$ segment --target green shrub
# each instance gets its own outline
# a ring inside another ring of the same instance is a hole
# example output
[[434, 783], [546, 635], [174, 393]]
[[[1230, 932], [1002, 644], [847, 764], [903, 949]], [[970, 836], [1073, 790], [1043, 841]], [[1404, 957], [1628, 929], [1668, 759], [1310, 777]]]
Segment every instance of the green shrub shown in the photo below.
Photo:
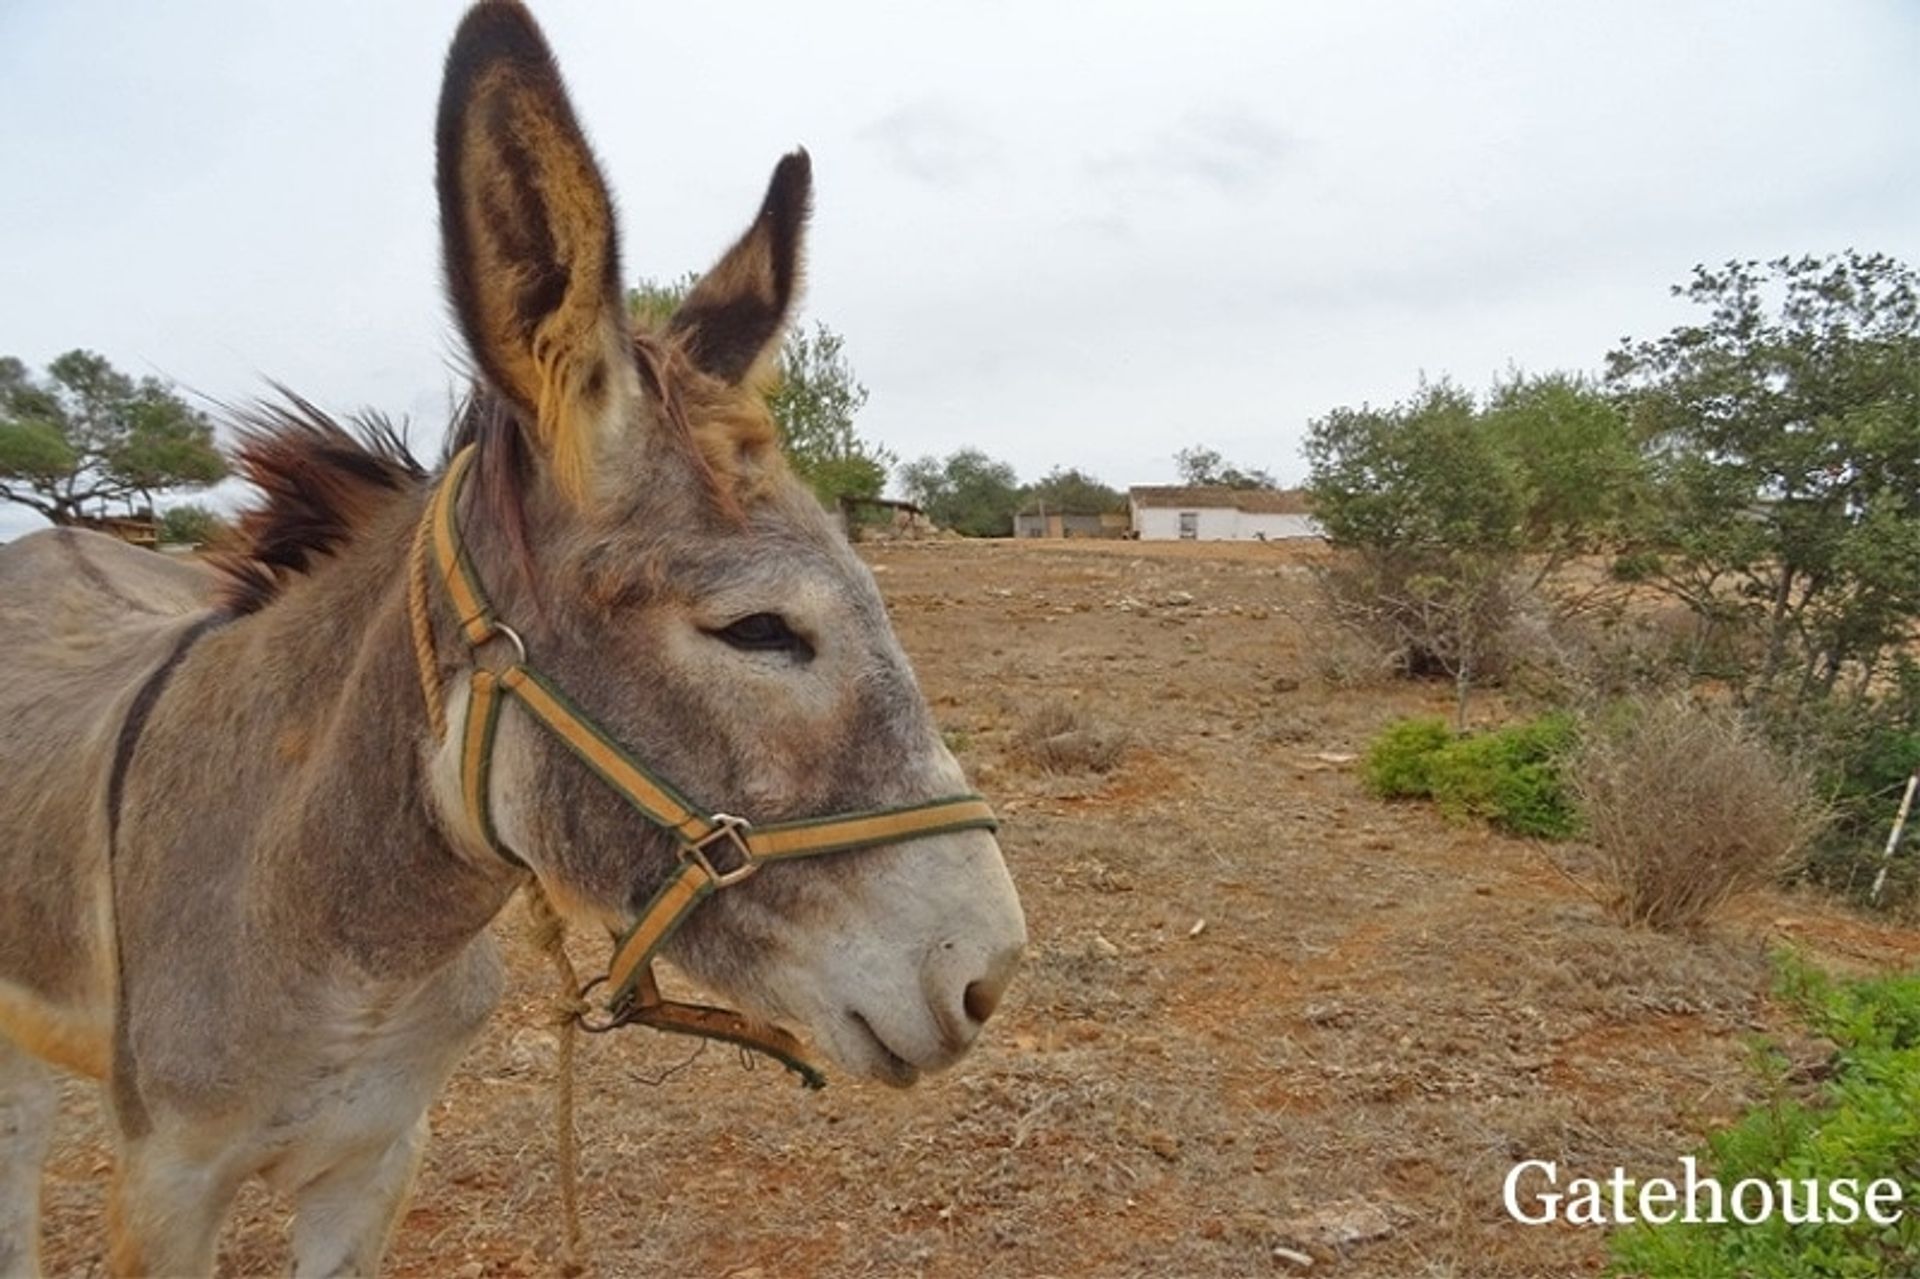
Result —
[[1480, 818], [1515, 834], [1546, 839], [1566, 839], [1579, 828], [1574, 805], [1564, 781], [1563, 760], [1577, 743], [1578, 734], [1571, 716], [1553, 713], [1528, 723], [1457, 740], [1435, 754], [1428, 767], [1432, 796], [1448, 816]]
[[1577, 729], [1571, 716], [1555, 714], [1491, 732], [1456, 739], [1439, 717], [1402, 720], [1385, 730], [1369, 748], [1363, 764], [1363, 781], [1374, 794], [1389, 798], [1431, 798], [1451, 817], [1483, 819], [1513, 834], [1551, 839], [1568, 838], [1578, 829], [1574, 806], [1565, 782], [1562, 761], [1577, 743]]
[[205, 545], [214, 541], [226, 526], [224, 521], [207, 507], [196, 503], [184, 503], [166, 510], [160, 518], [160, 540], [167, 543], [186, 545]]
[[1427, 798], [1432, 796], [1431, 766], [1434, 756], [1454, 742], [1453, 735], [1444, 718], [1423, 717], [1403, 720], [1388, 727], [1369, 747], [1364, 758], [1362, 772], [1364, 782], [1373, 793], [1386, 798]]
[[[1783, 983], [1786, 993], [1837, 1047], [1833, 1075], [1810, 1104], [1795, 1100], [1785, 1093], [1784, 1065], [1776, 1053], [1761, 1058], [1772, 1079], [1772, 1097], [1731, 1127], [1710, 1137], [1703, 1162], [1727, 1188], [1743, 1179], [1855, 1179], [1862, 1187], [1884, 1177], [1910, 1185], [1920, 1151], [1920, 973], [1838, 985], [1817, 972], [1789, 963]], [[1616, 1274], [1706, 1279], [1752, 1275], [1793, 1279], [1848, 1279], [1920, 1273], [1920, 1218], [1910, 1190], [1897, 1224], [1788, 1223], [1782, 1216], [1757, 1224], [1686, 1222], [1625, 1227], [1610, 1239]]]

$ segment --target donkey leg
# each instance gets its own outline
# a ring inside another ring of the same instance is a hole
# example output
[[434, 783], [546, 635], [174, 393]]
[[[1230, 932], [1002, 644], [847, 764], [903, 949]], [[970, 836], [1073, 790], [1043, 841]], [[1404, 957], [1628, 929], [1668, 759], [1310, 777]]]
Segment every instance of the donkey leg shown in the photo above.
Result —
[[109, 1273], [115, 1277], [209, 1275], [213, 1273], [218, 1235], [245, 1171], [197, 1152], [186, 1137], [161, 1130], [122, 1144], [108, 1198]]
[[58, 1097], [57, 1076], [52, 1069], [5, 1039], [0, 1037], [0, 1276], [38, 1276], [39, 1211], [42, 1164], [50, 1141]]
[[375, 1276], [415, 1179], [428, 1137], [428, 1120], [425, 1112], [387, 1147], [344, 1159], [294, 1191], [296, 1211], [293, 1226], [294, 1275], [299, 1279], [333, 1279], [341, 1276]]

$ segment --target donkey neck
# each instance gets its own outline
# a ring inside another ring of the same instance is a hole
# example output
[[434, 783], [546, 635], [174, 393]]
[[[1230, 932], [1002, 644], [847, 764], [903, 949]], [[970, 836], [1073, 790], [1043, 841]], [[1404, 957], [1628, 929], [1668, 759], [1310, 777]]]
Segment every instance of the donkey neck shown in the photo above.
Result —
[[503, 906], [523, 875], [503, 862], [467, 855], [445, 836], [429, 788], [429, 761], [437, 744], [428, 725], [407, 619], [406, 562], [411, 534], [426, 497], [423, 492], [387, 502], [359, 533], [262, 611], [236, 624], [232, 640], [244, 644], [251, 678], [236, 680], [232, 696], [253, 696], [259, 709], [248, 728], [254, 750], [273, 755], [287, 766], [254, 838], [253, 876], [270, 894], [269, 909], [298, 915], [291, 925], [311, 931], [369, 971], [392, 977], [433, 971], [467, 945]]

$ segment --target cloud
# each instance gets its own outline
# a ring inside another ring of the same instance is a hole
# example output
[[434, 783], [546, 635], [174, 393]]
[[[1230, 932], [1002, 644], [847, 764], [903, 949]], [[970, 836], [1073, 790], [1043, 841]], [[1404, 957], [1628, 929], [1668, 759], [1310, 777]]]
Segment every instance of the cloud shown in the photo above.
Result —
[[856, 137], [874, 147], [889, 166], [900, 174], [938, 186], [953, 186], [998, 161], [1003, 147], [995, 134], [969, 120], [949, 104], [936, 100], [924, 100], [899, 106], [858, 131]]
[[1085, 167], [1096, 179], [1129, 187], [1163, 187], [1170, 182], [1207, 189], [1233, 197], [1252, 196], [1264, 189], [1299, 152], [1298, 141], [1251, 110], [1232, 106], [1191, 113], [1140, 147], [1090, 159]]

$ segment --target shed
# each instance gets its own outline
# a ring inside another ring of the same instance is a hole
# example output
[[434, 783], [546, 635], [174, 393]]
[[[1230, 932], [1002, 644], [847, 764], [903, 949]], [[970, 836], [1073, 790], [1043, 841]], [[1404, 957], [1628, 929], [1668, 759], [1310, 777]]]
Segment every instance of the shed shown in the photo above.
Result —
[[1094, 514], [1037, 510], [1018, 512], [1014, 518], [1014, 536], [1018, 538], [1117, 538], [1126, 536], [1129, 525], [1128, 517], [1120, 512]]

